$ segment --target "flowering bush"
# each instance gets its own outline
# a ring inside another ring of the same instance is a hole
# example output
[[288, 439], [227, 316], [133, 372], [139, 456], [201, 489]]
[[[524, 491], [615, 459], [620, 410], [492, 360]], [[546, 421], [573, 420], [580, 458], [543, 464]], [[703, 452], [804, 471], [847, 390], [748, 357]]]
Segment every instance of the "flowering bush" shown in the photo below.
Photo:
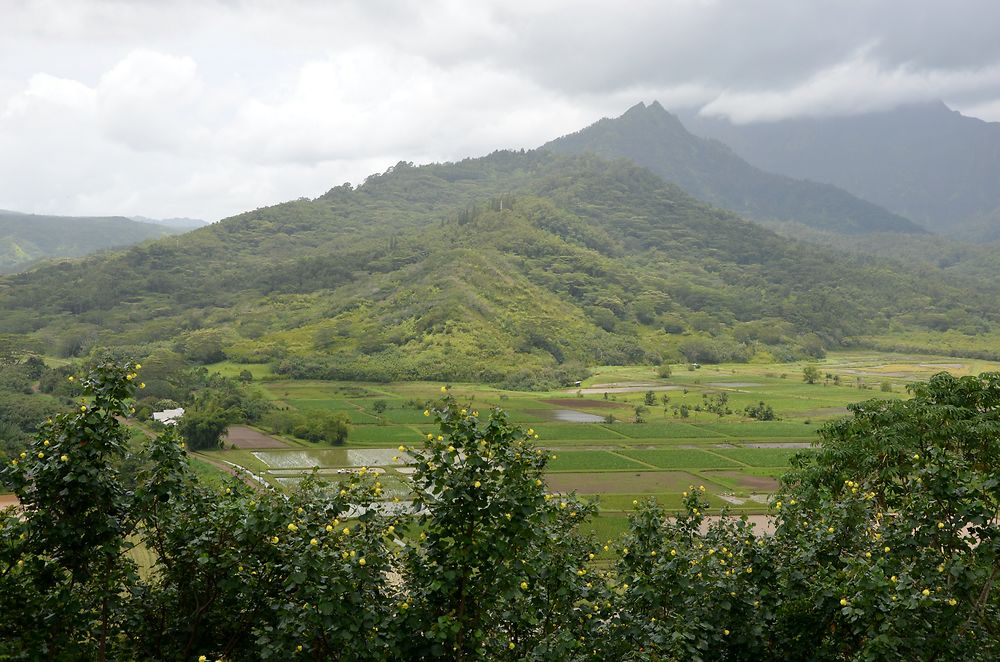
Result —
[[[757, 533], [744, 518], [705, 518], [704, 487], [690, 486], [681, 512], [671, 516], [653, 501], [637, 504], [628, 532], [613, 550], [578, 533], [596, 507], [571, 495], [548, 493], [543, 479], [548, 455], [534, 444], [537, 434], [510, 424], [504, 413], [468, 411], [446, 394], [428, 414], [441, 428], [416, 448], [400, 447], [414, 462], [412, 510], [384, 502], [378, 474], [362, 469], [336, 487], [310, 479], [290, 497], [230, 479], [220, 489], [201, 486], [188, 467], [183, 442], [169, 430], [143, 449], [135, 489], [126, 489], [116, 470], [127, 454], [127, 431], [121, 422], [138, 387], [135, 364], [104, 362], [79, 381], [85, 395], [75, 411], [46, 420], [31, 446], [4, 466], [0, 478], [21, 500], [23, 512], [6, 511], [0, 519], [0, 657], [16, 659], [316, 659], [361, 660], [481, 659], [582, 660], [867, 660], [900, 659], [991, 660], [1000, 658], [1000, 604], [993, 586], [1000, 571], [1000, 477], [1000, 374], [959, 379], [939, 374], [905, 401], [871, 401], [852, 406], [853, 416], [825, 427], [820, 452], [799, 459], [772, 503], [774, 534]], [[132, 558], [137, 546], [153, 559], [140, 571]], [[611, 564], [597, 557], [618, 552]]]

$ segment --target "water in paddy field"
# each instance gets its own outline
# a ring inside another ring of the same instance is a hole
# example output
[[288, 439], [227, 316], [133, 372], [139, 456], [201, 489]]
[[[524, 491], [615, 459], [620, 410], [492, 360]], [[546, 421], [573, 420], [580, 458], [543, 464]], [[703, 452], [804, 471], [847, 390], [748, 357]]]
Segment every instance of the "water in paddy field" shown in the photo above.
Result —
[[316, 449], [318, 450], [270, 451], [256, 451], [251, 454], [272, 469], [310, 468], [333, 467], [390, 466], [402, 463], [392, 459], [399, 456], [402, 462], [409, 460], [408, 456], [392, 449], [361, 449], [357, 450], [339, 449]]
[[555, 420], [563, 422], [582, 423], [600, 423], [605, 421], [604, 417], [574, 410], [562, 409], [552, 410], [551, 414]]

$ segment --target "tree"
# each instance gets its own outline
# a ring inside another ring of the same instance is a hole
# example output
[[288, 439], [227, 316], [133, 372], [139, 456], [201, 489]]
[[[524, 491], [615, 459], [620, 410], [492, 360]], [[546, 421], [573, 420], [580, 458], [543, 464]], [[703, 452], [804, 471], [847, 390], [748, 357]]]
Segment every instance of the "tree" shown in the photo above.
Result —
[[214, 407], [203, 408], [189, 407], [185, 412], [178, 424], [179, 433], [185, 439], [191, 450], [214, 450], [220, 448], [222, 444], [222, 438], [228, 428], [229, 422], [228, 418], [224, 411]]
[[116, 469], [126, 451], [129, 434], [120, 420], [129, 413], [126, 401], [137, 390], [133, 363], [103, 361], [78, 382], [89, 399], [70, 413], [54, 415], [41, 424], [31, 446], [0, 470], [1, 483], [15, 494], [24, 509], [24, 518], [13, 512], [0, 513], [0, 634], [0, 657], [67, 659], [107, 659], [116, 642], [125, 636], [123, 629], [127, 618], [126, 597], [138, 579], [135, 564], [127, 555], [138, 520], [130, 508], [129, 497]]
[[816, 366], [810, 365], [803, 368], [803, 381], [809, 384], [814, 384], [818, 382], [820, 378], [820, 372]]

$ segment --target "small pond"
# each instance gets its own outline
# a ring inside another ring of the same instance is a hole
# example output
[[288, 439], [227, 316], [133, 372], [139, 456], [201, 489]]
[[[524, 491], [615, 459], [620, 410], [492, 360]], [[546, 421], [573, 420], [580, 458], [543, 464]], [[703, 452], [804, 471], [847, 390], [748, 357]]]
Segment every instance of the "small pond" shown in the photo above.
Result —
[[551, 416], [558, 421], [576, 423], [601, 423], [605, 421], [605, 417], [597, 415], [569, 409], [555, 409], [550, 412]]

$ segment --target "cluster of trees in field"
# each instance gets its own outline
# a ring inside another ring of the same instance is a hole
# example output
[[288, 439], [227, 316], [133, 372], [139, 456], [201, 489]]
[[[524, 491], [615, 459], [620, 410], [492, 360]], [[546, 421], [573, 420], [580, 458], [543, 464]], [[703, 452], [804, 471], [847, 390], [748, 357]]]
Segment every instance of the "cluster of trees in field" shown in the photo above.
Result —
[[249, 212], [178, 237], [138, 246], [118, 255], [58, 265], [0, 279], [0, 331], [23, 334], [66, 358], [89, 356], [102, 347], [116, 346], [136, 356], [159, 355], [199, 366], [221, 360], [270, 364], [289, 376], [372, 380], [433, 379], [547, 386], [578, 379], [583, 365], [797, 359], [821, 356], [824, 350], [880, 334], [922, 338], [917, 332], [942, 333], [944, 320], [958, 320], [972, 352], [985, 344], [979, 334], [996, 328], [996, 288], [934, 267], [847, 256], [790, 240], [700, 202], [648, 171], [624, 162], [532, 152], [499, 152], [480, 159], [420, 167], [402, 163], [356, 188], [341, 186], [314, 200], [299, 200]]
[[[385, 507], [380, 477], [362, 469], [336, 487], [310, 482], [290, 495], [252, 489], [235, 479], [216, 489], [200, 485], [188, 467], [180, 438], [164, 433], [129, 464], [139, 469], [127, 485], [120, 470], [128, 433], [119, 421], [134, 393], [134, 364], [107, 362], [79, 380], [91, 401], [42, 425], [31, 446], [0, 469], [0, 478], [21, 500], [23, 513], [6, 512], [0, 521], [0, 653], [10, 658], [102, 659], [577, 660], [802, 660], [887, 659], [994, 660], [1000, 653], [1000, 599], [994, 586], [1000, 571], [1000, 485], [994, 476], [1000, 453], [1000, 373], [958, 379], [942, 374], [915, 388], [913, 399], [852, 404], [853, 416], [824, 428], [822, 448], [799, 459], [772, 504], [775, 532], [763, 536], [742, 519], [725, 518], [706, 525], [703, 488], [691, 485], [675, 518], [652, 502], [641, 503], [622, 540], [604, 542], [580, 534], [580, 525], [595, 516], [597, 505], [545, 490], [546, 452], [533, 444], [534, 432], [511, 425], [503, 412], [476, 412], [445, 396], [432, 408], [441, 428], [418, 447], [402, 447], [414, 462], [412, 510]], [[133, 561], [143, 549], [144, 566]]]

